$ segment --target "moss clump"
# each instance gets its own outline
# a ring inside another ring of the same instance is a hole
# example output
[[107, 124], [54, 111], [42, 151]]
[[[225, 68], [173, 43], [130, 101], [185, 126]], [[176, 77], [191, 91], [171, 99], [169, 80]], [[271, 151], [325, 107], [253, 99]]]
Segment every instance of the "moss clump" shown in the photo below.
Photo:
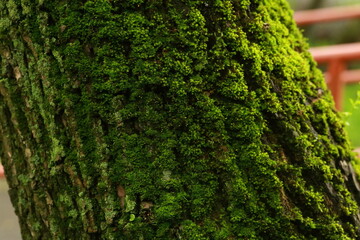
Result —
[[[9, 1], [6, 5], [0, 4], [1, 77], [0, 86], [0, 127], [2, 155], [12, 189], [12, 198], [21, 222], [24, 239], [34, 237], [34, 231], [43, 233], [42, 239], [295, 239], [356, 239], [358, 235], [356, 180], [349, 164], [352, 159], [347, 139], [328, 90], [307, 49], [307, 45], [294, 23], [286, 1], [189, 1], [116, 1], [101, 0], [52, 2], [44, 0], [36, 4], [25, 1]], [[44, 210], [23, 211], [40, 207]]]

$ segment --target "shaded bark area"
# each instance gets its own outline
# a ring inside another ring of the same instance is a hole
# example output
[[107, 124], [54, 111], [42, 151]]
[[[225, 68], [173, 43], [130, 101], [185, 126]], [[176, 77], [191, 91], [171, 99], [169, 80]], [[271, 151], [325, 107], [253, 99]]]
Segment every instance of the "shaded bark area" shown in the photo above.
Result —
[[307, 51], [307, 45], [294, 23], [286, 1], [188, 1], [42, 1], [36, 2], [11, 0], [0, 5], [1, 20], [0, 37], [1, 70], [0, 89], [0, 155], [10, 187], [10, 195], [19, 219], [24, 239], [311, 239], [359, 239], [359, 186], [351, 162], [353, 157], [343, 128], [321, 74]]

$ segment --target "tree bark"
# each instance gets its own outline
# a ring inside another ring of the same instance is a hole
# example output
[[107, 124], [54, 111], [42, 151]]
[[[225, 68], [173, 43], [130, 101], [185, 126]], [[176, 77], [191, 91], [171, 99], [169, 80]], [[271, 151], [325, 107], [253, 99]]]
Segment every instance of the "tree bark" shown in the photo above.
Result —
[[293, 21], [291, 12], [286, 1], [177, 0], [159, 1], [144, 0], [50, 1], [9, 0], [0, 2], [0, 41], [1, 63], [0, 98], [0, 135], [1, 157], [10, 189], [10, 196], [19, 218], [23, 239], [287, 239], [359, 239], [359, 184], [351, 163], [353, 158], [346, 135], [322, 76], [307, 50], [308, 46]]

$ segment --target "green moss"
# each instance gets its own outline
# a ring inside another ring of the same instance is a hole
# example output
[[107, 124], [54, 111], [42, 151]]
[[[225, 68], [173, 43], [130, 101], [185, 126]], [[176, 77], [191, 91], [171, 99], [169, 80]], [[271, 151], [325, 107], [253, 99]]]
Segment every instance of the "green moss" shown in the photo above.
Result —
[[[352, 182], [343, 179], [344, 171], [339, 168], [339, 161], [349, 162], [352, 158], [346, 136], [320, 72], [306, 50], [308, 46], [293, 22], [291, 13], [285, 1], [166, 1], [89, 1], [84, 3], [39, 1], [36, 6], [27, 1], [10, 1], [4, 6], [0, 5], [1, 17], [0, 28], [2, 72], [0, 104], [8, 107], [1, 109], [0, 133], [10, 139], [19, 182], [25, 185], [31, 180], [35, 189], [39, 192], [44, 181], [54, 201], [47, 226], [36, 213], [19, 211], [20, 215], [38, 222], [42, 233], [49, 228], [49, 239], [60, 239], [65, 232], [82, 239], [261, 239], [353, 239], [357, 237], [353, 218], [357, 208], [352, 195]], [[17, 208], [43, 206], [50, 198], [44, 193], [37, 203], [25, 202], [35, 194], [23, 189], [17, 193]], [[23, 161], [27, 148], [31, 149], [32, 156]]]

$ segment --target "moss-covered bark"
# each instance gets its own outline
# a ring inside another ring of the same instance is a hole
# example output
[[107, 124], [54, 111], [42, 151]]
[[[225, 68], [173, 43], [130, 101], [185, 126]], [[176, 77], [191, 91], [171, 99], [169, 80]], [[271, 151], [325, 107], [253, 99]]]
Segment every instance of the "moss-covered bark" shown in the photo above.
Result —
[[86, 1], [9, 0], [0, 2], [0, 41], [1, 63], [0, 96], [0, 131], [1, 157], [10, 187], [10, 195], [19, 217], [24, 239], [282, 239], [359, 239], [360, 220], [357, 206], [360, 202], [359, 185], [350, 164], [352, 157], [343, 128], [323, 79], [307, 49], [307, 44], [292, 21], [292, 14], [285, 0], [211, 0], [207, 1], [189, 0], [90, 0]]

